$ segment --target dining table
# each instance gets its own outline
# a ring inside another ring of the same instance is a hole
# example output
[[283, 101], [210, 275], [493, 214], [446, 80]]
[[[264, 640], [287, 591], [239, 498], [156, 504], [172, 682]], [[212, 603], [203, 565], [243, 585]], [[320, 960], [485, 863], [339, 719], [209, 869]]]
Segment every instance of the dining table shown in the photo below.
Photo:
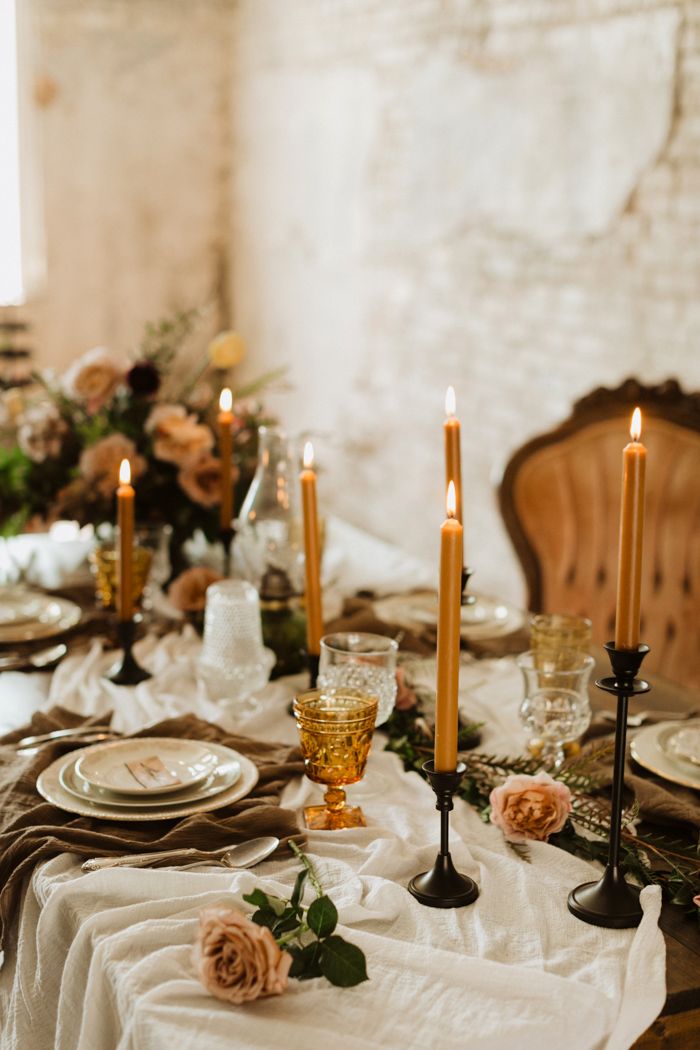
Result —
[[[643, 920], [636, 930], [610, 930], [581, 922], [567, 911], [567, 891], [599, 873], [599, 867], [545, 842], [530, 842], [526, 859], [507, 845], [501, 831], [457, 798], [451, 821], [451, 852], [458, 869], [473, 878], [481, 890], [475, 904], [459, 909], [426, 908], [406, 891], [410, 878], [432, 865], [440, 836], [433, 792], [416, 772], [407, 772], [378, 727], [363, 780], [347, 789], [351, 803], [362, 806], [368, 826], [331, 831], [305, 831], [305, 852], [339, 913], [339, 930], [366, 953], [369, 980], [352, 988], [334, 988], [322, 979], [290, 982], [286, 993], [237, 1007], [213, 998], [197, 977], [193, 951], [200, 910], [220, 904], [251, 910], [242, 898], [255, 887], [288, 898], [300, 865], [294, 855], [277, 855], [246, 871], [215, 867], [82, 870], [82, 857], [61, 851], [38, 864], [28, 878], [0, 968], [0, 1050], [84, 1050], [287, 1046], [321, 1050], [332, 1039], [344, 1047], [539, 1048], [545, 1043], [572, 1050], [686, 1048], [700, 1041], [700, 938], [697, 921], [662, 900], [658, 886], [642, 889]], [[147, 634], [136, 645], [137, 658], [154, 676], [135, 687], [117, 686], [103, 676], [115, 656], [102, 636], [77, 637], [55, 671], [0, 673], [0, 729], [7, 733], [29, 723], [34, 713], [61, 708], [85, 719], [108, 720], [122, 735], [137, 732], [163, 719], [190, 715], [251, 739], [293, 745], [299, 740], [289, 709], [294, 695], [309, 686], [306, 673], [270, 682], [244, 710], [212, 701], [196, 670], [202, 640], [190, 626], [171, 626], [170, 631]], [[525, 742], [518, 714], [523, 686], [514, 655], [517, 629], [489, 649], [485, 635], [463, 653], [460, 671], [460, 712], [481, 727], [480, 751], [501, 756], [522, 752]], [[370, 591], [389, 597], [417, 583], [429, 586], [431, 567], [340, 523], [330, 537], [333, 589], [345, 595]], [[653, 677], [653, 706], [658, 712], [692, 710], [700, 699], [685, 688]], [[321, 800], [320, 786], [296, 775], [285, 785], [279, 804], [299, 817], [305, 805]], [[435, 681], [435, 654], [412, 653], [407, 664], [412, 684], [429, 690]], [[596, 720], [613, 703], [606, 694], [590, 690]], [[521, 649], [528, 643], [524, 614], [518, 624]]]

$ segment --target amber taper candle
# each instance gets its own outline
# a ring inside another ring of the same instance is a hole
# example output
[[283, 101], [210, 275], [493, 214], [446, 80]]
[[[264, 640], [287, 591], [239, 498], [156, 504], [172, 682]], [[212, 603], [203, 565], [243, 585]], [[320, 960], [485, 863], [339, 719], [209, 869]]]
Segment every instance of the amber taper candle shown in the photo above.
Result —
[[454, 771], [457, 762], [458, 707], [463, 549], [463, 529], [455, 514], [456, 495], [454, 481], [449, 482], [447, 494], [447, 517], [441, 528], [439, 601], [437, 644], [436, 718], [434, 748], [434, 764], [437, 772]]
[[461, 427], [460, 422], [456, 415], [456, 400], [454, 388], [449, 386], [446, 393], [445, 402], [446, 418], [444, 424], [446, 487], [452, 481], [455, 487], [455, 512], [454, 516], [458, 522], [463, 523], [462, 510], [462, 484], [461, 461]]
[[307, 650], [310, 655], [318, 655], [320, 651], [320, 641], [322, 633], [322, 605], [320, 575], [320, 543], [317, 508], [316, 474], [313, 468], [313, 445], [307, 441], [304, 447], [303, 462], [304, 468], [300, 475], [303, 512], [305, 560], [305, 595], [307, 630]]
[[637, 407], [633, 413], [630, 430], [631, 441], [623, 448], [622, 491], [619, 542], [618, 576], [615, 633], [615, 646], [619, 649], [636, 649], [639, 643], [640, 606], [644, 513], [645, 474], [647, 450], [640, 441], [642, 425], [641, 410]]
[[219, 430], [219, 448], [221, 487], [220, 512], [220, 525], [222, 529], [230, 529], [233, 516], [232, 450], [232, 429], [233, 419], [232, 406], [233, 400], [230, 388], [224, 388], [221, 392], [219, 402], [218, 426]]
[[119, 532], [119, 541], [117, 571], [117, 607], [119, 621], [129, 621], [133, 614], [133, 555], [135, 491], [131, 484], [131, 471], [128, 459], [122, 459], [119, 471], [119, 485], [117, 489], [117, 516]]

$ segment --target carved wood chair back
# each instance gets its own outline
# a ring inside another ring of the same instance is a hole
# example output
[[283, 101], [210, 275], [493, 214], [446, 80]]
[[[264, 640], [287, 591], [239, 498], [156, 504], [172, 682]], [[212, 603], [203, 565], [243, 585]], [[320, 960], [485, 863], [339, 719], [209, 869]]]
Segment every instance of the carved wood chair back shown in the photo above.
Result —
[[601, 644], [614, 636], [622, 446], [626, 443], [632, 409], [639, 404], [643, 417], [643, 442], [648, 447], [641, 637], [652, 648], [644, 666], [688, 687], [700, 688], [700, 393], [685, 394], [674, 379], [650, 388], [630, 378], [615, 390], [599, 388], [576, 403], [570, 417], [553, 431], [534, 438], [514, 453], [505, 469], [499, 492], [501, 512], [528, 582], [528, 608], [535, 612], [564, 612], [591, 617], [595, 643]]

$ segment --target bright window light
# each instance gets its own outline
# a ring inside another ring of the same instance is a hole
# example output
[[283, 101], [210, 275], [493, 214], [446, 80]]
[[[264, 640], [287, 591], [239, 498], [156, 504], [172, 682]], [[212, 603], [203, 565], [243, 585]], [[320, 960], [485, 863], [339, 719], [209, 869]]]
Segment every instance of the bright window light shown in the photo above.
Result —
[[17, 42], [15, 8], [15, 0], [0, 0], [0, 263], [0, 306], [19, 303], [23, 298], [21, 241], [17, 67]]

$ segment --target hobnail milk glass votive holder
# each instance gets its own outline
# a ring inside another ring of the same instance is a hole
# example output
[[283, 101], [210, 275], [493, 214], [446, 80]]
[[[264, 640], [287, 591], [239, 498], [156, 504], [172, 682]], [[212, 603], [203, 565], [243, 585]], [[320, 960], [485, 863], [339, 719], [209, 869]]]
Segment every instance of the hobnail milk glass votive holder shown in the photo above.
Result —
[[274, 653], [263, 646], [261, 621], [258, 593], [252, 585], [242, 580], [223, 580], [207, 588], [202, 651], [199, 662], [199, 671], [209, 694], [215, 700], [242, 708], [252, 695], [266, 684], [275, 661]]
[[346, 806], [344, 787], [362, 779], [371, 745], [378, 705], [377, 699], [358, 690], [340, 688], [333, 692], [326, 692], [322, 689], [309, 690], [295, 697], [293, 706], [307, 778], [315, 782], [326, 785], [324, 799], [325, 805], [306, 807], [304, 813], [306, 826], [315, 831], [367, 826], [360, 807]]
[[338, 632], [321, 638], [319, 669], [317, 680], [319, 686], [327, 691], [350, 688], [377, 697], [378, 703], [376, 726], [381, 725], [387, 720], [393, 709], [397, 691], [396, 671], [398, 644], [394, 639], [376, 634], [360, 632]]

